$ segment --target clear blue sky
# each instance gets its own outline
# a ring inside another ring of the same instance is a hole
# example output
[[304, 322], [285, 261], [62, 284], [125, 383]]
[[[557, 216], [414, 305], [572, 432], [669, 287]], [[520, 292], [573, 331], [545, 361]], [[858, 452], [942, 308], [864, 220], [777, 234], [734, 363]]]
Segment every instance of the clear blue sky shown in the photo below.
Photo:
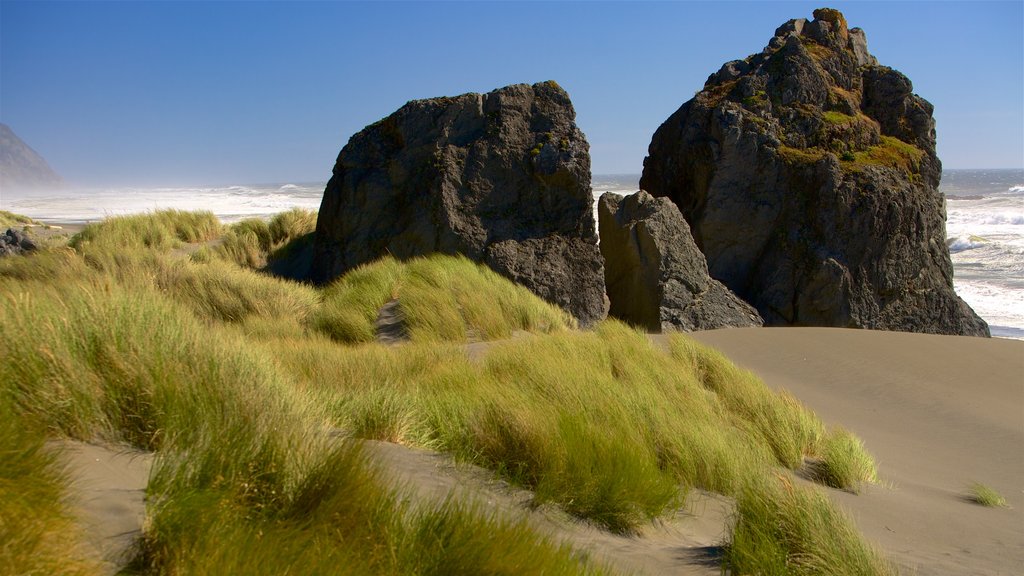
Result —
[[947, 168], [1024, 166], [1024, 2], [561, 2], [362, 3], [356, 2], [57, 2], [0, 0], [0, 117], [69, 180], [81, 185], [164, 185], [326, 181], [339, 149], [361, 128], [389, 114], [410, 99], [488, 91], [507, 84], [555, 79], [571, 93], [580, 125], [590, 141], [594, 173], [639, 173], [653, 131], [726, 61], [761, 51], [778, 25], [828, 4], [843, 11], [851, 25], [865, 28], [871, 53], [911, 78], [917, 92], [936, 105], [940, 156]]

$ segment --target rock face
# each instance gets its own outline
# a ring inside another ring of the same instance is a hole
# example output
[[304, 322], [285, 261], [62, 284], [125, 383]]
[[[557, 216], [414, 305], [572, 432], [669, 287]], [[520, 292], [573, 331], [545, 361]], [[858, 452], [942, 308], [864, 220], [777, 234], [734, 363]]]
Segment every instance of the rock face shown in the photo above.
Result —
[[386, 254], [405, 259], [434, 252], [462, 254], [491, 268], [574, 314], [584, 327], [602, 319], [607, 312], [602, 261], [597, 243], [591, 196], [589, 145], [575, 123], [575, 113], [567, 93], [553, 81], [532, 85], [513, 85], [489, 93], [414, 101], [352, 137], [339, 155], [321, 205], [314, 244], [311, 280], [322, 283]]
[[44, 159], [23, 141], [5, 124], [0, 124], [0, 190], [52, 188], [59, 188], [63, 186], [63, 180], [51, 168]]
[[605, 279], [611, 306], [610, 315], [652, 331], [690, 331], [735, 326], [761, 326], [762, 321], [756, 310], [733, 294], [723, 285], [709, 276], [705, 258], [692, 239], [689, 227], [676, 206], [667, 198], [654, 198], [643, 190], [626, 198], [613, 193], [603, 194], [598, 203], [600, 238], [600, 248], [605, 260]]
[[912, 93], [912, 84], [903, 74], [879, 64], [868, 52], [863, 30], [849, 28], [838, 10], [819, 9], [813, 21], [792, 20], [780, 27], [763, 52], [729, 63], [710, 76], [703, 90], [674, 113], [653, 135], [640, 187], [673, 200], [689, 223], [698, 246], [706, 255], [711, 275], [759, 310], [767, 325], [815, 325], [987, 336], [989, 327], [953, 291], [951, 262], [945, 240], [945, 199], [937, 188], [942, 167], [935, 153], [935, 134], [931, 103]]

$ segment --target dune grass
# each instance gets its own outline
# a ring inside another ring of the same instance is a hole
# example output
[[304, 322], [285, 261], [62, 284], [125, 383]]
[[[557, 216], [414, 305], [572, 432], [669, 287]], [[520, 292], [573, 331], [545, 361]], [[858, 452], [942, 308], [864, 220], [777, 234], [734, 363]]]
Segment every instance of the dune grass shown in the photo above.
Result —
[[874, 460], [865, 449], [862, 441], [845, 429], [838, 428], [833, 430], [824, 438], [820, 452], [821, 459], [813, 461], [809, 468], [811, 478], [827, 486], [846, 490], [856, 493], [862, 484], [877, 482], [877, 470]]
[[[16, 324], [34, 328], [0, 352], [0, 379], [18, 414], [37, 428], [76, 438], [121, 441], [157, 452], [156, 469], [149, 485], [150, 519], [135, 565], [168, 573], [313, 573], [343, 564], [363, 573], [442, 573], [443, 566], [461, 564], [468, 573], [519, 573], [519, 569], [556, 574], [600, 571], [581, 565], [567, 548], [558, 546], [524, 526], [453, 504], [421, 509], [405, 503], [350, 444], [330, 444], [314, 408], [273, 362], [247, 344], [240, 331], [203, 324], [192, 312], [157, 292], [112, 284], [98, 285], [89, 279], [55, 285], [7, 280], [0, 282], [0, 316]], [[44, 561], [59, 563], [67, 559], [62, 548], [45, 554]]]
[[323, 305], [310, 323], [317, 330], [341, 343], [365, 343], [375, 340], [375, 325], [380, 309], [391, 300], [396, 300], [409, 338], [417, 342], [463, 342], [467, 340], [492, 340], [508, 338], [516, 331], [547, 332], [575, 327], [575, 320], [564, 311], [539, 299], [523, 287], [513, 284], [484, 266], [474, 263], [463, 257], [435, 255], [401, 262], [389, 256], [355, 269], [323, 289]]
[[374, 324], [383, 305], [397, 296], [397, 287], [404, 273], [404, 269], [398, 261], [390, 257], [385, 257], [377, 262], [354, 269], [322, 290], [323, 300], [321, 307], [311, 321], [311, 325], [318, 331], [339, 342], [346, 343], [359, 343], [372, 342], [375, 338]]
[[287, 256], [291, 249], [290, 245], [312, 233], [315, 228], [317, 216], [316, 212], [295, 208], [275, 215], [268, 220], [260, 218], [247, 218], [227, 227], [220, 243], [197, 253], [194, 258], [199, 261], [214, 259], [223, 259], [241, 266], [256, 269], [263, 269], [273, 260]]
[[[890, 573], [821, 493], [781, 487], [770, 481], [778, 466], [796, 469], [809, 457], [828, 464], [843, 487], [874, 477], [873, 462], [852, 434], [827, 428], [794, 398], [773, 392], [719, 354], [679, 334], [667, 338], [667, 350], [622, 323], [606, 322], [589, 332], [575, 331], [570, 317], [492, 272], [460, 258], [441, 256], [400, 262], [387, 258], [352, 272], [320, 290], [253, 271], [249, 260], [179, 256], [171, 252], [176, 243], [220, 235], [219, 224], [205, 216], [157, 213], [89, 227], [66, 248], [0, 260], [0, 316], [6, 325], [31, 327], [0, 349], [0, 394], [38, 442], [46, 435], [123, 442], [158, 452], [150, 485], [147, 527], [133, 569], [161, 573], [330, 573], [342, 565], [353, 574], [538, 573], [600, 573], [604, 571], [524, 525], [451, 502], [437, 507], [415, 507], [361, 454], [357, 442], [332, 440], [329, 431], [439, 450], [490, 469], [533, 491], [538, 504], [548, 502], [607, 530], [628, 534], [679, 505], [691, 486], [737, 497], [738, 513], [727, 562], [739, 573], [811, 573], [828, 564], [832, 573]], [[393, 348], [371, 343], [377, 311], [397, 298], [412, 341]], [[519, 330], [534, 334], [495, 343], [476, 360], [466, 356], [466, 340], [507, 338]], [[261, 242], [262, 227], [251, 222], [236, 229]], [[68, 559], [66, 550], [43, 551], [44, 562]], [[139, 234], [119, 248], [121, 236]]]
[[0, 234], [10, 228], [21, 228], [30, 225], [39, 225], [40, 223], [32, 219], [22, 215], [3, 210], [0, 210]]
[[221, 224], [211, 212], [191, 212], [176, 210], [160, 210], [151, 213], [136, 215], [110, 217], [101, 222], [88, 225], [80, 232], [71, 238], [70, 245], [81, 252], [119, 252], [123, 250], [141, 247], [156, 249], [167, 249], [176, 247], [183, 243], [194, 243], [212, 240], [221, 234]]
[[1007, 503], [1004, 497], [991, 487], [974, 481], [968, 488], [968, 498], [977, 504], [988, 507], [1007, 507]]
[[628, 533], [679, 504], [686, 485], [733, 495], [772, 466], [800, 467], [804, 456], [818, 454], [825, 426], [792, 397], [775, 393], [710, 350], [679, 334], [670, 340], [671, 354], [662, 353], [645, 335], [611, 320], [590, 333], [568, 331], [495, 343], [480, 362], [469, 361], [461, 347], [422, 343], [393, 348], [376, 345], [344, 350], [323, 342], [277, 340], [268, 342], [268, 352], [277, 355], [285, 371], [296, 375], [317, 396], [335, 425], [356, 436], [441, 450], [494, 470], [510, 480], [533, 490], [538, 502], [555, 502], [574, 515], [614, 531]]
[[898, 573], [896, 566], [883, 557], [860, 537], [852, 521], [819, 490], [794, 486], [787, 477], [779, 475], [760, 479], [745, 487], [737, 497], [736, 523], [725, 551], [725, 567], [739, 574], [778, 575], [894, 575]]

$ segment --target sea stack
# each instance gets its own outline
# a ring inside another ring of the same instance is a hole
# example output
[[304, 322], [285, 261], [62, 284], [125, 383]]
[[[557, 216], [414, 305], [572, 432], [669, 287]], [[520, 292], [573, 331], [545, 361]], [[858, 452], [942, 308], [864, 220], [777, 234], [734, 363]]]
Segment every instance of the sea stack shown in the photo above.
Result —
[[711, 275], [757, 308], [767, 325], [830, 326], [980, 336], [989, 336], [987, 324], [953, 292], [953, 269], [945, 239], [945, 200], [938, 187], [942, 167], [935, 153], [935, 127], [932, 104], [912, 92], [911, 80], [899, 72], [881, 65], [869, 54], [864, 31], [849, 27], [839, 10], [815, 9], [814, 20], [794, 19], [780, 26], [764, 51], [726, 64], [708, 78], [703, 89], [663, 123], [652, 138], [640, 187], [674, 201], [689, 223], [698, 246], [706, 256]]
[[340, 152], [324, 194], [315, 234], [311, 280], [324, 284], [357, 266], [389, 254], [401, 259], [434, 253], [460, 254], [486, 265], [574, 315], [583, 326], [590, 326], [607, 315], [602, 259], [597, 244], [590, 179], [589, 144], [575, 123], [575, 112], [567, 93], [553, 80], [532, 85], [513, 85], [487, 93], [413, 101], [354, 135]]
[[625, 197], [610, 192], [602, 195], [598, 201], [600, 248], [605, 260], [605, 280], [610, 303], [610, 315], [652, 332], [707, 330], [726, 327], [761, 326], [762, 321], [756, 310], [733, 294], [723, 285], [709, 276], [705, 258], [692, 239], [689, 227], [676, 206], [666, 198], [655, 198], [643, 190]]

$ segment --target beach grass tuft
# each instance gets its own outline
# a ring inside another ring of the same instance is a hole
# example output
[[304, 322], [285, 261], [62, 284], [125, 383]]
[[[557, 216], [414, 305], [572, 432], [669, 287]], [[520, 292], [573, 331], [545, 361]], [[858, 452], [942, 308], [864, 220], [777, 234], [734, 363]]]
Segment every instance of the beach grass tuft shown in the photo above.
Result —
[[40, 223], [32, 219], [22, 215], [3, 210], [0, 210], [0, 234], [10, 228], [21, 228], [32, 225], [39, 225]]
[[90, 224], [70, 239], [70, 246], [82, 252], [118, 252], [123, 250], [142, 247], [163, 250], [175, 248], [184, 243], [197, 243], [212, 240], [220, 235], [222, 226], [212, 212], [204, 211], [191, 212], [176, 210], [160, 210], [145, 214], [110, 217], [98, 223]]
[[402, 262], [389, 256], [354, 269], [323, 289], [323, 303], [311, 322], [315, 329], [339, 342], [352, 344], [370, 342], [376, 338], [376, 322], [381, 308], [390, 301], [396, 301], [406, 332], [411, 340], [419, 342], [464, 342], [468, 340], [494, 340], [508, 338], [516, 331], [548, 332], [575, 327], [575, 321], [570, 315], [486, 268], [463, 257], [433, 255]]
[[857, 493], [861, 485], [866, 482], [872, 483], [877, 481], [877, 470], [874, 460], [865, 449], [862, 441], [845, 429], [837, 428], [830, 431], [823, 441], [819, 459], [815, 460], [809, 467], [810, 476], [815, 480], [825, 485]]
[[968, 488], [968, 498], [977, 504], [988, 507], [1007, 507], [1007, 503], [1005, 499], [999, 492], [988, 486], [974, 481]]
[[725, 567], [737, 574], [790, 575], [814, 575], [819, 574], [876, 576], [898, 574], [897, 568], [862, 538], [847, 515], [838, 509], [820, 489], [796, 486], [789, 477], [781, 474], [772, 477], [762, 478], [744, 488], [737, 497], [735, 526], [725, 551]]

